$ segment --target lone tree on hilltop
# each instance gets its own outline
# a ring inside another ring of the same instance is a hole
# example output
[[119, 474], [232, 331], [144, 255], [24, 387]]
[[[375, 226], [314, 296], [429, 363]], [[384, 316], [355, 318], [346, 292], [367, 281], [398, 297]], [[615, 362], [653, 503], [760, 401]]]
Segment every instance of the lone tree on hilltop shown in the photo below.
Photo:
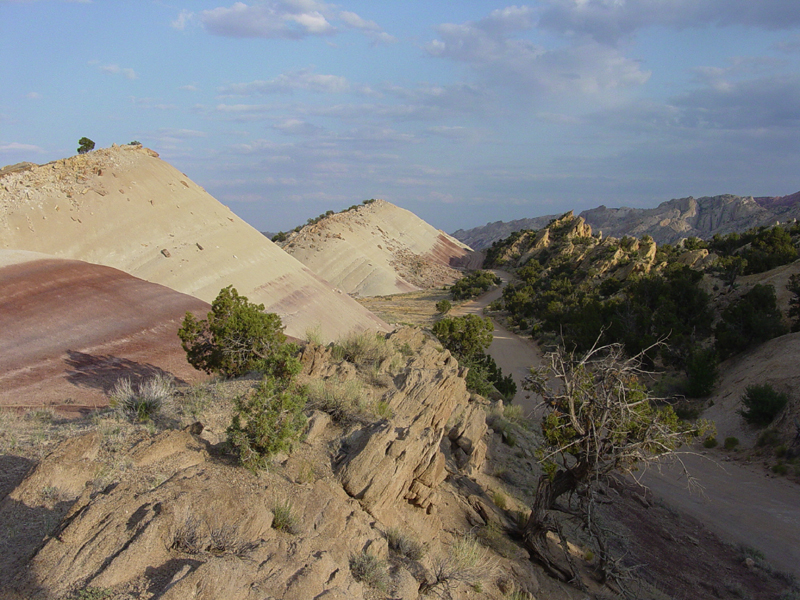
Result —
[[548, 541], [547, 533], [557, 534], [564, 549], [568, 548], [560, 524], [564, 517], [575, 519], [590, 533], [598, 548], [599, 566], [604, 578], [614, 574], [603, 530], [598, 522], [595, 503], [596, 487], [614, 473], [629, 473], [658, 458], [673, 455], [681, 444], [703, 433], [708, 426], [702, 421], [695, 428], [679, 420], [670, 406], [657, 408], [638, 378], [647, 348], [632, 358], [625, 358], [622, 344], [595, 345], [584, 356], [578, 357], [561, 349], [546, 355], [547, 366], [534, 370], [526, 382], [526, 388], [542, 396], [546, 412], [541, 424], [545, 440], [538, 452], [544, 471], [539, 480], [531, 512], [523, 531], [525, 542], [533, 558], [562, 580], [581, 582], [566, 551], [567, 569], [554, 559], [555, 550]]
[[77, 149], [78, 154], [84, 154], [94, 149], [95, 147], [95, 142], [90, 139], [86, 137], [79, 138], [79, 145]]
[[240, 296], [235, 288], [228, 286], [220, 291], [205, 319], [199, 320], [188, 311], [178, 333], [190, 364], [197, 369], [210, 373], [215, 372], [227, 377], [236, 377], [252, 371], [257, 371], [286, 380], [298, 372], [301, 364], [294, 356], [299, 348], [294, 344], [287, 344], [280, 317], [274, 313], [265, 313], [263, 305], [250, 303], [246, 297]]

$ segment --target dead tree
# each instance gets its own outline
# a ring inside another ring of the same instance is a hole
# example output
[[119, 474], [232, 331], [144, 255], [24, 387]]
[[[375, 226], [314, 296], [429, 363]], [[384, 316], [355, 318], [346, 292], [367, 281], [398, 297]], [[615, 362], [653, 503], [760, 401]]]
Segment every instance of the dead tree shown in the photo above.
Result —
[[[561, 529], [561, 520], [565, 517], [576, 518], [597, 543], [600, 573], [605, 581], [613, 562], [607, 551], [606, 537], [595, 517], [597, 486], [613, 473], [630, 473], [643, 464], [674, 453], [681, 444], [704, 432], [706, 423], [691, 426], [681, 421], [668, 404], [658, 409], [640, 381], [643, 356], [650, 348], [631, 358], [625, 357], [621, 343], [601, 346], [596, 344], [589, 352], [579, 357], [560, 349], [545, 356], [548, 365], [533, 371], [526, 381], [526, 389], [541, 395], [546, 411], [541, 424], [545, 442], [539, 450], [539, 459], [545, 471], [539, 480], [532, 509], [523, 531], [525, 542], [533, 558], [562, 580], [581, 584], [573, 567]], [[553, 532], [561, 540], [568, 566], [559, 565], [547, 541], [547, 534]], [[547, 385], [554, 378], [555, 385]]]

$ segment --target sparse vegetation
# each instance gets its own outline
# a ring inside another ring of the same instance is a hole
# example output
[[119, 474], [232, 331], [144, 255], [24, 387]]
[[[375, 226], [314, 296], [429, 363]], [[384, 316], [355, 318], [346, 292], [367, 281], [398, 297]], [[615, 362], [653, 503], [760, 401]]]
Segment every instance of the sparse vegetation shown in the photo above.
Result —
[[133, 384], [129, 378], [120, 379], [115, 384], [110, 394], [110, 405], [118, 411], [124, 417], [140, 422], [144, 422], [152, 420], [172, 398], [176, 391], [174, 381], [169, 375], [157, 374], [137, 384]]
[[256, 371], [282, 379], [290, 377], [299, 372], [301, 366], [295, 356], [298, 351], [297, 345], [287, 343], [280, 317], [273, 313], [265, 313], [263, 304], [251, 304], [246, 297], [239, 295], [235, 288], [229, 286], [221, 290], [212, 304], [212, 309], [203, 321], [188, 312], [178, 333], [190, 364], [197, 369], [210, 373], [218, 373], [225, 377], [235, 377]]
[[777, 392], [768, 384], [748, 386], [742, 398], [743, 408], [739, 411], [742, 416], [749, 424], [760, 426], [765, 426], [769, 425], [788, 402], [788, 398], [785, 394]]
[[395, 352], [393, 345], [386, 338], [383, 334], [373, 331], [364, 331], [352, 334], [339, 341], [334, 347], [334, 357], [340, 360], [346, 360], [357, 365], [372, 365], [379, 364], [392, 357]]
[[417, 561], [421, 560], [424, 556], [426, 551], [425, 547], [409, 535], [407, 535], [397, 528], [390, 528], [386, 534], [388, 544], [390, 549], [394, 552], [410, 560]]
[[91, 151], [95, 148], [95, 142], [87, 137], [83, 137], [78, 140], [79, 145], [77, 149], [77, 154], [83, 154], [87, 153]]
[[292, 503], [288, 500], [277, 502], [273, 507], [273, 516], [272, 527], [277, 530], [294, 535], [300, 534], [301, 530], [300, 522], [294, 511]]
[[353, 576], [357, 581], [362, 582], [371, 587], [380, 591], [385, 591], [388, 589], [389, 577], [386, 565], [381, 559], [366, 551], [351, 555], [349, 563], [350, 569]]
[[267, 376], [252, 394], [235, 398], [233, 420], [227, 430], [229, 444], [237, 455], [242, 465], [253, 471], [266, 467], [270, 458], [276, 453], [290, 450], [303, 431], [307, 421], [303, 411], [307, 402], [306, 389], [290, 381], [283, 381]]
[[489, 556], [487, 549], [479, 543], [473, 535], [464, 535], [456, 539], [446, 555], [437, 557], [432, 561], [433, 581], [423, 583], [420, 589], [421, 593], [435, 593], [444, 598], [452, 599], [455, 588], [460, 584], [472, 587], [482, 584], [482, 580], [489, 579], [494, 575], [496, 565]]

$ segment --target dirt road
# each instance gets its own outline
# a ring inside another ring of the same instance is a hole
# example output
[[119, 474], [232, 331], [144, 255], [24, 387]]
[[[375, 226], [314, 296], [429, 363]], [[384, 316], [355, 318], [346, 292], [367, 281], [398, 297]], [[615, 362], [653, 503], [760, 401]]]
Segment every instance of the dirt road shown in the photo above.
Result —
[[[690, 493], [679, 469], [649, 470], [641, 480], [664, 503], [698, 518], [722, 538], [730, 542], [755, 548], [763, 553], [768, 563], [779, 570], [800, 576], [800, 487], [786, 480], [767, 476], [759, 465], [747, 466], [732, 462], [724, 462], [725, 454], [721, 451], [713, 451], [706, 454], [688, 455], [682, 457], [689, 470], [704, 488], [703, 493]], [[530, 414], [536, 405], [536, 399], [522, 389], [522, 380], [529, 372], [530, 367], [541, 364], [543, 354], [534, 343], [518, 336], [496, 323], [494, 327], [494, 340], [488, 351], [505, 373], [511, 373], [519, 388], [513, 403], [523, 406]], [[496, 289], [475, 300], [466, 303], [454, 309], [452, 315], [481, 314], [484, 307], [501, 295], [503, 289]], [[500, 271], [495, 271], [503, 280], [503, 286], [510, 280], [510, 274]]]
[[[529, 373], [532, 366], [538, 366], [542, 360], [542, 354], [537, 345], [514, 334], [493, 320], [494, 328], [493, 341], [488, 351], [505, 374], [511, 374], [517, 386], [517, 393], [512, 403], [522, 405], [527, 414], [533, 413], [538, 400], [522, 388], [522, 382]], [[462, 316], [468, 314], [476, 314], [483, 317], [483, 309], [502, 295], [502, 286], [474, 300], [465, 303], [453, 309], [449, 315], [454, 316]], [[494, 271], [503, 281], [503, 286], [511, 279], [510, 274], [502, 271]]]

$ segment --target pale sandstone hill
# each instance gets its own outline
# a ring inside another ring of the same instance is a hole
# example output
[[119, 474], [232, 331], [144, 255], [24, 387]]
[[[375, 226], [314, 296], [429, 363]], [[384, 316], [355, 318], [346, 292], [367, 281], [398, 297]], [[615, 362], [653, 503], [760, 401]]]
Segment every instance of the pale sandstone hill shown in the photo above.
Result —
[[379, 296], [428, 289], [452, 283], [462, 275], [455, 268], [479, 266], [480, 258], [467, 246], [441, 231], [436, 229], [409, 211], [382, 200], [377, 200], [366, 205], [327, 217], [292, 234], [282, 246], [286, 251], [314, 271], [345, 292], [358, 296]]
[[330, 339], [351, 331], [372, 328], [387, 329], [386, 324], [292, 258], [173, 167], [158, 158], [157, 153], [136, 145], [104, 149], [3, 175], [0, 179], [0, 248], [30, 250], [114, 267], [141, 278], [211, 302], [223, 287], [231, 284], [242, 294], [283, 317], [287, 333], [301, 338], [309, 327], [320, 326], [323, 336]]
[[107, 403], [107, 393], [119, 377], [137, 379], [161, 373], [172, 375], [180, 381], [194, 381], [202, 375], [189, 365], [176, 333], [186, 311], [204, 314], [210, 309], [208, 304], [196, 298], [131, 276], [117, 269], [30, 252], [0, 250], [0, 406], [35, 407], [46, 405], [64, 412], [81, 412]]

